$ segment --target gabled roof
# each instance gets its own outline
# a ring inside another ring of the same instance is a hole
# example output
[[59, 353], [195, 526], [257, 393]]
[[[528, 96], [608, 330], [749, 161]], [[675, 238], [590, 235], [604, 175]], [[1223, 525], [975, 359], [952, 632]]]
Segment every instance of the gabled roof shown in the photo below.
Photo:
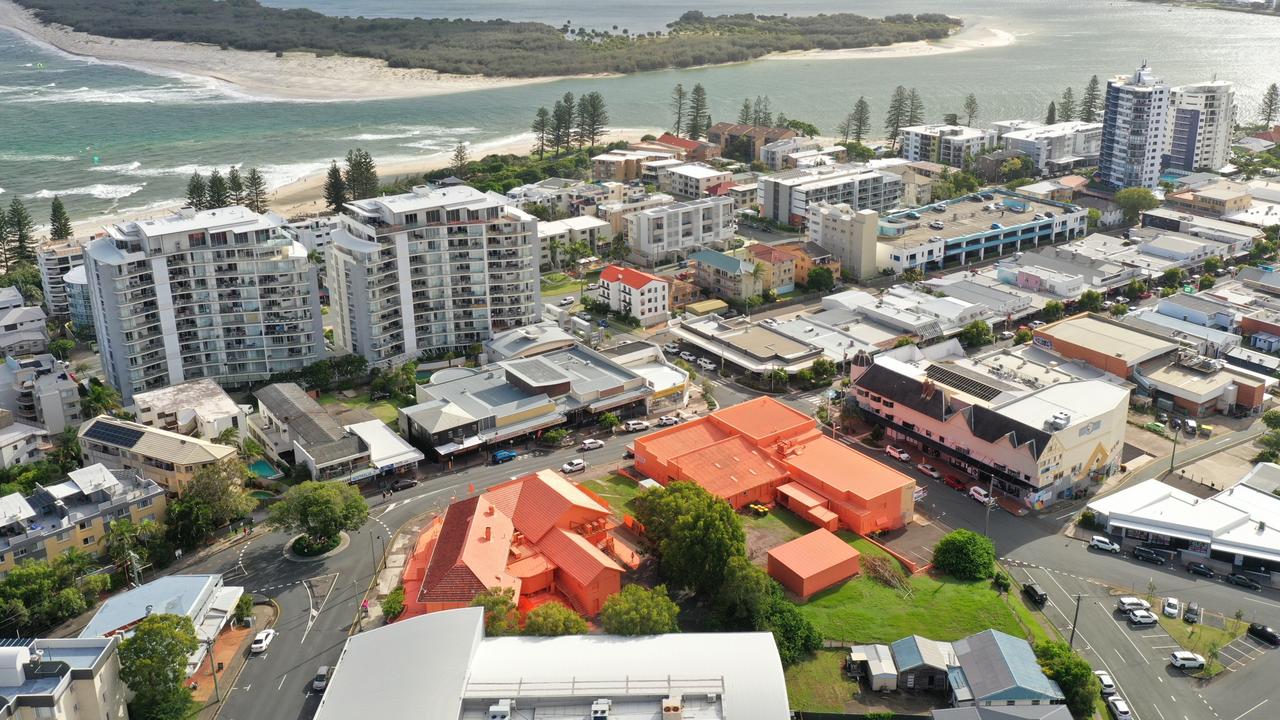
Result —
[[893, 642], [890, 646], [896, 666], [899, 672], [919, 667], [928, 667], [945, 672], [949, 666], [955, 665], [955, 653], [951, 643], [933, 640], [916, 635], [912, 635]]
[[593, 545], [584, 537], [574, 532], [557, 528], [546, 534], [538, 544], [538, 548], [555, 566], [559, 570], [581, 585], [590, 585], [602, 573], [610, 569], [621, 574], [625, 569]]
[[860, 553], [833, 533], [822, 527], [800, 537], [778, 546], [768, 551], [770, 560], [779, 562], [802, 578], [808, 578], [853, 559], [857, 559]]
[[794, 260], [794, 256], [790, 253], [784, 250], [778, 249], [766, 244], [756, 243], [747, 247], [748, 251], [753, 257], [772, 264], [782, 263]]
[[630, 268], [614, 265], [610, 265], [602, 271], [600, 278], [601, 282], [620, 282], [633, 288], [639, 290], [654, 282], [665, 282], [664, 279], [655, 275]]
[[952, 643], [960, 669], [975, 702], [1024, 701], [1059, 702], [1065, 699], [1061, 688], [1042, 671], [1028, 642], [997, 630], [987, 630]]
[[[505, 571], [513, 528], [509, 518], [495, 510], [491, 502], [475, 496], [450, 505], [443, 520], [419, 593], [419, 602], [470, 602], [478, 593], [491, 588], [504, 587], [518, 588], [518, 582]], [[485, 528], [489, 528], [489, 539], [485, 539]]]
[[687, 151], [696, 151], [702, 143], [692, 140], [678, 137], [670, 133], [664, 133], [657, 138], [657, 142], [680, 148]]
[[542, 470], [519, 480], [521, 487], [512, 518], [516, 528], [531, 541], [538, 543], [551, 528], [564, 521], [573, 522], [584, 522], [608, 515], [609, 511], [577, 487], [552, 470]]

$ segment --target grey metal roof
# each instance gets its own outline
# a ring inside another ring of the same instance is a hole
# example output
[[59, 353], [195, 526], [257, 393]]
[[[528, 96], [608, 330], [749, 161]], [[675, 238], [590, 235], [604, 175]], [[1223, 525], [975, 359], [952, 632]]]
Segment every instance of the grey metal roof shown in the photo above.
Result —
[[1028, 642], [997, 630], [986, 630], [953, 643], [958, 665], [962, 669], [973, 698], [976, 702], [993, 701], [1026, 701], [1039, 700], [1043, 702], [1063, 701], [1064, 696], [1058, 684], [1046, 676], [1040, 667]]
[[932, 711], [932, 720], [1073, 720], [1067, 705], [1057, 705], [976, 707], [969, 707], [938, 709]]
[[146, 616], [149, 608], [151, 613], [183, 615], [194, 618], [195, 613], [220, 583], [220, 576], [215, 574], [171, 575], [158, 578], [139, 587], [109, 598], [93, 617], [78, 636], [84, 638], [100, 637], [136, 622]]

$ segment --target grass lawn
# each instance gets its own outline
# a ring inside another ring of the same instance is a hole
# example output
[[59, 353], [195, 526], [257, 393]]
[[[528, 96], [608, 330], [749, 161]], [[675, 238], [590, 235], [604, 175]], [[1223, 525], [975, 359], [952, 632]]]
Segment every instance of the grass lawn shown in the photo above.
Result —
[[367, 392], [361, 392], [351, 399], [332, 392], [325, 392], [320, 395], [318, 401], [321, 405], [340, 404], [350, 407], [364, 408], [378, 419], [390, 425], [395, 425], [398, 421], [397, 407], [387, 400], [371, 401]]
[[553, 272], [541, 276], [540, 289], [543, 295], [561, 295], [580, 292], [588, 284], [598, 281], [601, 270], [596, 270], [586, 273], [584, 278], [575, 278], [561, 272]]
[[859, 687], [857, 683], [844, 676], [841, 666], [845, 655], [845, 650], [825, 649], [818, 651], [815, 656], [787, 668], [785, 674], [789, 702], [791, 709], [814, 712], [845, 712], [845, 702], [857, 694]]
[[1159, 624], [1175, 641], [1185, 649], [1204, 656], [1208, 664], [1204, 676], [1213, 676], [1223, 671], [1222, 663], [1209, 657], [1209, 647], [1214, 646], [1221, 648], [1242, 635], [1247, 625], [1243, 623], [1238, 623], [1231, 618], [1225, 619], [1226, 629], [1217, 628], [1200, 623], [1192, 624], [1157, 613]]
[[581, 484], [609, 502], [613, 510], [618, 513], [634, 513], [634, 508], [631, 503], [632, 499], [642, 491], [638, 484], [628, 477], [617, 474], [611, 474], [601, 479], [585, 481]]

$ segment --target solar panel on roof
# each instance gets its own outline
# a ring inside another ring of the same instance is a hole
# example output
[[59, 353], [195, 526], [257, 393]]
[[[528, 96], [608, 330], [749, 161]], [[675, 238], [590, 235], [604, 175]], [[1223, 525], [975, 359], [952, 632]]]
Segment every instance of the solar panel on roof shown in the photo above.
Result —
[[1003, 391], [992, 386], [939, 365], [929, 365], [925, 371], [928, 378], [986, 401], [992, 400]]
[[144, 436], [144, 431], [133, 428], [116, 425], [98, 420], [84, 433], [83, 437], [126, 448], [131, 448]]

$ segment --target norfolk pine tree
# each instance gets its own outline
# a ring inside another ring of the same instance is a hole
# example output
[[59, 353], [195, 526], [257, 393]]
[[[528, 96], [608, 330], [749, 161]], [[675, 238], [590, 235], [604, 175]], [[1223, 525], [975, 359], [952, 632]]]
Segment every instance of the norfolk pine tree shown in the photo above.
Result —
[[1092, 75], [1087, 85], [1081, 99], [1078, 115], [1080, 120], [1084, 122], [1096, 122], [1099, 118], [1099, 112], [1102, 101], [1100, 83], [1097, 75]]
[[60, 198], [55, 196], [51, 202], [50, 221], [50, 236], [52, 240], [59, 241], [70, 239], [73, 233], [72, 224], [69, 216]]
[[227, 186], [230, 204], [237, 206], [243, 205], [245, 196], [245, 189], [242, 177], [237, 166], [233, 166], [229, 168], [227, 179]]
[[343, 174], [335, 159], [331, 164], [327, 172], [324, 188], [324, 196], [326, 205], [332, 213], [340, 212], [343, 206], [349, 199]]

